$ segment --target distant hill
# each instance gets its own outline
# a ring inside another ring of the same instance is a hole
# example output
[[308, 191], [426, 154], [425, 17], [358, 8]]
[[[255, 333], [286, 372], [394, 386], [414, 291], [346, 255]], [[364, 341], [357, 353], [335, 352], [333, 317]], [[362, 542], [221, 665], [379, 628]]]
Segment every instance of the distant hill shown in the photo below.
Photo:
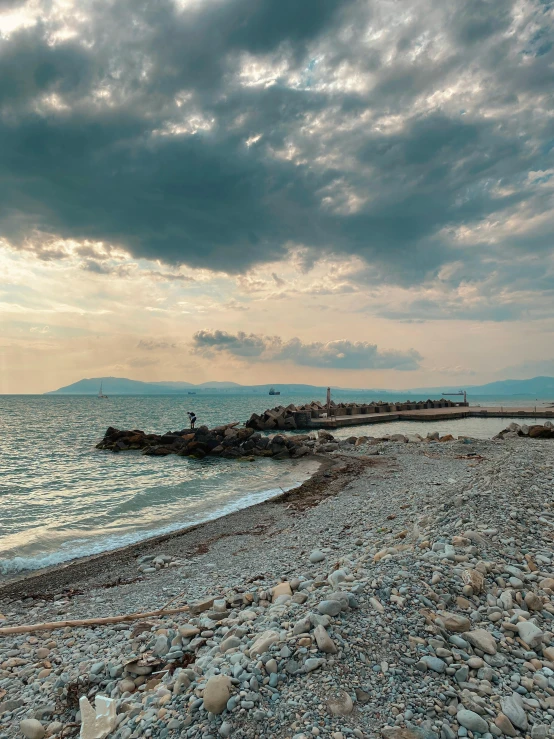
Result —
[[195, 387], [190, 383], [183, 382], [169, 383], [150, 383], [115, 377], [99, 377], [84, 379], [46, 394], [61, 394], [98, 395], [101, 382], [104, 394], [123, 395], [169, 394], [182, 394]]
[[554, 398], [554, 377], [539, 376], [534, 378], [522, 380], [502, 380], [476, 386], [466, 385], [447, 386], [420, 388], [413, 388], [409, 391], [417, 394], [451, 392], [455, 392], [461, 389], [465, 389], [469, 395], [473, 396], [478, 395], [496, 395], [503, 396], [508, 395], [527, 396], [545, 399], [552, 397]]
[[[47, 393], [61, 395], [97, 395], [102, 381], [103, 392], [108, 395], [182, 395], [192, 391], [200, 393], [219, 393], [223, 392], [267, 394], [272, 386], [283, 394], [311, 394], [315, 397], [319, 397], [326, 392], [326, 387], [303, 384], [270, 384], [247, 386], [232, 382], [207, 382], [196, 385], [186, 382], [142, 382], [125, 378], [107, 377], [98, 377], [79, 380], [72, 384]], [[554, 400], [554, 377], [536, 377], [524, 380], [504, 380], [477, 386], [465, 385], [462, 389], [467, 390], [469, 396], [494, 395], [503, 396], [507, 395], [524, 396]], [[332, 387], [333, 394], [352, 393], [383, 397], [389, 395], [404, 398], [415, 395], [435, 395], [445, 392], [457, 392], [461, 386], [443, 386], [441, 387], [413, 388], [409, 390], [364, 389]]]
[[506, 380], [498, 381], [470, 388], [471, 394], [495, 395], [526, 395], [544, 398], [554, 397], [554, 377], [540, 376], [534, 378], [523, 380]]
[[274, 387], [284, 393], [326, 392], [326, 388], [309, 385], [299, 384], [244, 386], [233, 382], [220, 382], [216, 381], [206, 382], [196, 385], [186, 382], [146, 382], [114, 377], [98, 377], [84, 379], [45, 394], [68, 395], [98, 395], [101, 382], [103, 391], [106, 395], [182, 395], [192, 391], [209, 393], [218, 392], [236, 392], [268, 394], [270, 388]]
[[219, 382], [215, 381], [202, 383], [198, 385], [191, 385], [191, 383], [181, 382], [166, 382], [150, 383], [145, 384], [152, 384], [164, 386], [170, 388], [177, 389], [194, 387], [197, 388], [226, 388], [243, 387], [237, 383], [231, 382]]

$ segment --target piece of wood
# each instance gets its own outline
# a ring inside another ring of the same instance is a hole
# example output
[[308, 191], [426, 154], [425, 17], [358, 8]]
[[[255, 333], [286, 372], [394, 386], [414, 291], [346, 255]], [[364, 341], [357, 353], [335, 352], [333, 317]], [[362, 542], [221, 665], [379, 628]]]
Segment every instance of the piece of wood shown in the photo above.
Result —
[[88, 619], [69, 620], [54, 622], [47, 622], [35, 624], [0, 628], [0, 636], [5, 636], [16, 634], [47, 630], [49, 631], [69, 627], [80, 627], [99, 626], [144, 619], [154, 617], [171, 615], [184, 612], [189, 610], [189, 605], [171, 609], [161, 609], [153, 611], [121, 615], [117, 616]]
[[167, 609], [171, 604], [182, 597], [186, 594], [186, 590], [179, 593], [168, 601], [163, 607], [163, 610]]

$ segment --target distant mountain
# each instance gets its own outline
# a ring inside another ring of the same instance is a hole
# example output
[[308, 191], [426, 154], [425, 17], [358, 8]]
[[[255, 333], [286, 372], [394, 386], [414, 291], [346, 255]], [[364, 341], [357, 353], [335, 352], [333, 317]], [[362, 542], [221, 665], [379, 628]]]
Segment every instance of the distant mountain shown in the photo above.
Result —
[[186, 394], [192, 390], [200, 392], [231, 392], [268, 394], [270, 388], [274, 387], [283, 393], [310, 392], [318, 393], [325, 392], [326, 388], [309, 385], [299, 384], [244, 386], [233, 382], [220, 382], [216, 381], [206, 382], [196, 385], [186, 382], [146, 382], [131, 380], [126, 378], [104, 377], [83, 379], [45, 394], [98, 395], [101, 382], [104, 394], [111, 395], [171, 395]]
[[498, 395], [503, 396], [507, 395], [526, 396], [530, 396], [545, 399], [552, 396], [554, 399], [554, 377], [539, 376], [534, 378], [522, 380], [502, 380], [476, 386], [468, 385], [445, 386], [421, 388], [412, 388], [410, 392], [417, 394], [434, 393], [443, 393], [456, 392], [462, 389], [467, 391], [468, 396], [483, 395]]
[[[46, 394], [81, 395], [97, 395], [102, 381], [103, 392], [108, 395], [181, 395], [193, 391], [201, 393], [231, 392], [268, 395], [271, 386], [283, 394], [312, 394], [314, 398], [324, 395], [327, 387], [302, 384], [270, 384], [246, 386], [231, 382], [207, 382], [196, 385], [186, 382], [142, 382], [125, 378], [105, 377], [99, 377], [81, 380]], [[502, 396], [506, 395], [527, 396], [545, 399], [554, 398], [554, 377], [536, 377], [525, 380], [504, 380], [477, 386], [463, 386], [469, 396], [494, 395]], [[445, 392], [457, 392], [461, 386], [443, 386], [441, 387], [413, 388], [409, 390], [386, 390], [332, 387], [333, 394], [362, 394], [378, 397], [390, 395], [400, 398], [407, 398], [414, 395], [436, 395]]]
[[554, 398], [554, 377], [540, 376], [534, 378], [523, 380], [506, 380], [498, 381], [479, 386], [472, 387], [467, 391], [474, 395], [526, 395], [544, 399], [550, 397]]
[[136, 395], [159, 394], [183, 394], [195, 386], [190, 383], [183, 382], [169, 383], [150, 383], [132, 380], [126, 378], [106, 377], [81, 379], [73, 384], [58, 389], [46, 394], [58, 394], [97, 395], [101, 384], [104, 394], [111, 395]]
[[221, 388], [237, 388], [244, 387], [239, 384], [234, 382], [220, 382], [215, 381], [211, 382], [207, 382], [197, 385], [198, 388], [212, 388], [216, 389]]

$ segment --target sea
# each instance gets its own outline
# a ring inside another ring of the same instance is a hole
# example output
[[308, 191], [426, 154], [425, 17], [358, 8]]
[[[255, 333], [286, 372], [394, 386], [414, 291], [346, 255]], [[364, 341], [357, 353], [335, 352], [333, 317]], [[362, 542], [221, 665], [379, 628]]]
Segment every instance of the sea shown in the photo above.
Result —
[[[201, 461], [175, 456], [156, 458], [133, 452], [116, 454], [95, 449], [108, 425], [159, 433], [188, 427], [187, 410], [195, 411], [199, 426], [247, 420], [254, 411], [259, 413], [277, 404], [302, 403], [315, 398], [289, 394], [276, 397], [227, 393], [186, 396], [114, 396], [104, 400], [91, 396], [39, 395], [0, 395], [0, 580], [81, 557], [106, 551], [203, 522], [263, 501], [301, 484], [318, 468], [314, 460], [276, 460], [260, 458], [253, 462], [207, 458]], [[377, 426], [349, 427], [332, 432], [338, 437], [392, 433], [418, 433], [425, 435], [430, 431], [489, 439], [509, 423], [510, 419], [474, 418], [436, 423], [395, 422]], [[526, 398], [482, 396], [470, 402], [488, 406], [545, 406], [551, 401]], [[339, 398], [344, 401], [368, 402], [376, 396], [352, 393]]]

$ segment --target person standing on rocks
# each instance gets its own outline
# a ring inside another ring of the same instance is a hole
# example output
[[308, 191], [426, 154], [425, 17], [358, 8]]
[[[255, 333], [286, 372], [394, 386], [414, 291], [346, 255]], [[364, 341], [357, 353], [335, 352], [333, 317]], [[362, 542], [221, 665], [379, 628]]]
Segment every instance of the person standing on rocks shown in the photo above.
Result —
[[194, 429], [196, 420], [196, 416], [194, 412], [188, 412], [187, 414], [189, 418], [190, 424], [190, 428], [193, 429]]

